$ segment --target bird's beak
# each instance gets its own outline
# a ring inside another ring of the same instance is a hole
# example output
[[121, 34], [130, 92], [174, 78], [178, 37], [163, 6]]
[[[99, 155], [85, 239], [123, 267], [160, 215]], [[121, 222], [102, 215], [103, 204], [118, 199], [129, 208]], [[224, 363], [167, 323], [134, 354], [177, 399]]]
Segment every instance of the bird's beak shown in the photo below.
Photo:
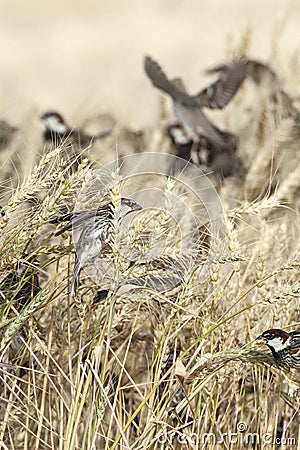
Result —
[[267, 339], [261, 335], [259, 336], [255, 339], [257, 343], [262, 344], [266, 343], [267, 341]]

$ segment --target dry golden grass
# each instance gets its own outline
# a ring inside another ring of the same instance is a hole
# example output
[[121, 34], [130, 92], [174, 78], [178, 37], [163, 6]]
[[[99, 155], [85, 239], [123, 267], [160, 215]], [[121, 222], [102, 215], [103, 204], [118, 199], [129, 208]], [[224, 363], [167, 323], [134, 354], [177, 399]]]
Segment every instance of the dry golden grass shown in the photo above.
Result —
[[[6, 164], [18, 167], [16, 181], [9, 170], [3, 176], [3, 204], [6, 213], [1, 222], [1, 290], [0, 447], [4, 449], [170, 449], [231, 448], [244, 449], [254, 438], [253, 448], [285, 448], [299, 441], [299, 373], [283, 371], [276, 365], [266, 349], [258, 349], [253, 339], [264, 330], [273, 327], [289, 330], [300, 328], [299, 286], [299, 223], [300, 201], [299, 119], [286, 117], [281, 105], [276, 110], [268, 103], [268, 86], [256, 87], [249, 80], [225, 113], [225, 121], [240, 138], [239, 155], [246, 167], [247, 177], [237, 175], [224, 181], [219, 193], [225, 209], [226, 239], [221, 252], [218, 241], [210, 241], [211, 255], [185, 255], [177, 259], [177, 228], [173, 225], [167, 210], [138, 216], [131, 224], [128, 236], [131, 250], [137, 249], [138, 258], [135, 264], [127, 266], [125, 255], [121, 252], [122, 242], [116, 237], [111, 252], [103, 257], [113, 269], [100, 287], [87, 276], [75, 299], [70, 297], [69, 284], [73, 268], [74, 254], [71, 237], [54, 237], [55, 228], [48, 221], [63, 211], [72, 211], [80, 195], [95, 190], [95, 168], [115, 159], [117, 141], [119, 154], [127, 154], [135, 143], [128, 138], [119, 141], [119, 130], [85, 154], [97, 161], [92, 168], [86, 159], [75, 174], [70, 176], [58, 148], [41, 156], [29, 175], [23, 178], [16, 158], [18, 147]], [[128, 281], [145, 279], [147, 275], [162, 277], [171, 268], [180, 275], [181, 283], [164, 291], [150, 286], [135, 288]], [[170, 146], [159, 125], [139, 139], [136, 151], [167, 151]], [[189, 202], [185, 192], [177, 191], [170, 179], [145, 178], [138, 183], [140, 188], [157, 187], [168, 200], [174, 195]], [[165, 239], [164, 253], [150, 265], [141, 261], [161, 238]], [[118, 200], [124, 186], [116, 177], [103, 193]], [[244, 35], [240, 47], [242, 54], [249, 50], [251, 36], [248, 30]], [[16, 282], [16, 264], [30, 264]], [[162, 100], [161, 120], [165, 121], [169, 113]], [[34, 290], [34, 273], [40, 278], [41, 290]], [[204, 213], [199, 214], [199, 225], [209, 226]], [[107, 289], [105, 295], [94, 302], [98, 289]], [[20, 290], [26, 288], [26, 298], [20, 299]], [[239, 120], [247, 115], [245, 125]]]

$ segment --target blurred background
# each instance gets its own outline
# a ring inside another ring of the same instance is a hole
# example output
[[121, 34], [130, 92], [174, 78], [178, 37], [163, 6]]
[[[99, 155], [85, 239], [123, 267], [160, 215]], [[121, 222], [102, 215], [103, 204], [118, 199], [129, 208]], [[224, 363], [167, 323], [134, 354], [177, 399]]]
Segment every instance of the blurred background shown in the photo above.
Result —
[[[238, 49], [243, 36], [251, 36], [248, 55], [265, 60], [276, 61], [276, 68], [285, 76], [289, 59], [298, 58], [300, 11], [300, 1], [264, 0], [148, 0], [107, 1], [101, 0], [65, 0], [25, 1], [1, 0], [0, 31], [1, 50], [0, 55], [0, 115], [16, 123], [50, 108], [62, 111], [73, 125], [79, 125], [84, 118], [96, 113], [110, 112], [120, 122], [136, 128], [151, 124], [157, 116], [157, 106], [158, 98], [143, 72], [143, 55], [149, 54], [158, 60], [171, 76], [182, 75], [191, 91], [197, 91], [207, 83], [203, 70], [212, 65], [226, 60]], [[277, 47], [275, 55], [274, 41]]]

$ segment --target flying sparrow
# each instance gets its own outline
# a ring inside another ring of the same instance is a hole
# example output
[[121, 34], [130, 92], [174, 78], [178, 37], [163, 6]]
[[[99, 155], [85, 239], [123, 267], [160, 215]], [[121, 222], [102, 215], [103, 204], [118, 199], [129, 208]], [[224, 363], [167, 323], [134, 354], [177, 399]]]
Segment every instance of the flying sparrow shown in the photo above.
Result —
[[203, 137], [219, 151], [226, 149], [230, 152], [234, 151], [231, 146], [231, 142], [227, 142], [224, 138], [224, 133], [215, 126], [205, 115], [202, 110], [203, 106], [213, 109], [223, 109], [235, 95], [244, 80], [246, 76], [246, 66], [242, 60], [235, 61], [227, 70], [223, 72], [218, 80], [197, 94], [192, 96], [187, 92], [181, 79], [170, 80], [165, 74], [159, 64], [147, 55], [144, 62], [145, 72], [152, 82], [154, 86], [162, 90], [171, 96], [174, 104], [174, 114], [186, 133], [187, 139], [193, 143], [191, 150], [191, 160], [195, 163], [201, 163], [201, 156], [199, 156], [198, 146]]
[[[96, 209], [68, 214], [50, 221], [50, 223], [54, 223], [67, 222], [67, 224], [54, 234], [59, 236], [64, 232], [78, 229], [80, 232], [76, 247], [76, 254], [74, 266], [74, 271], [71, 284], [71, 296], [75, 295], [79, 282], [79, 278], [80, 272], [85, 263], [92, 261], [98, 256], [104, 246], [109, 243], [114, 226], [115, 212], [115, 208], [111, 201], [109, 203]], [[120, 221], [128, 214], [143, 209], [140, 205], [133, 200], [126, 198], [122, 198], [118, 217]]]
[[279, 364], [289, 368], [300, 368], [300, 329], [289, 333], [280, 329], [271, 329], [264, 332], [259, 336], [256, 339], [258, 342], [263, 343], [269, 347], [275, 359]]
[[93, 141], [107, 137], [111, 132], [111, 130], [108, 130], [93, 136], [86, 134], [82, 131], [77, 129], [72, 128], [67, 125], [61, 114], [55, 111], [48, 111], [39, 117], [44, 123], [45, 127], [43, 135], [45, 143], [51, 146], [56, 146], [62, 145], [67, 147], [71, 146], [77, 149], [84, 149], [91, 145]]

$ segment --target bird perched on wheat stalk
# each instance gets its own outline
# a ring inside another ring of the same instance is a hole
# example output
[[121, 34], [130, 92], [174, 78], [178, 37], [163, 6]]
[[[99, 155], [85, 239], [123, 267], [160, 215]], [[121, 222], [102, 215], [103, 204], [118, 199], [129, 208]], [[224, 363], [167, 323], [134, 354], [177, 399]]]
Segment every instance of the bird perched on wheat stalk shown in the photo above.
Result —
[[123, 220], [125, 216], [135, 211], [143, 209], [138, 203], [131, 199], [125, 198], [121, 198], [119, 209], [111, 202], [96, 209], [77, 212], [64, 215], [58, 218], [53, 219], [50, 223], [56, 223], [67, 222], [61, 229], [56, 232], [57, 236], [67, 231], [77, 230], [81, 231], [76, 245], [76, 254], [74, 266], [74, 270], [71, 285], [71, 295], [75, 296], [78, 286], [80, 273], [84, 265], [88, 262], [92, 262], [100, 253], [103, 247], [107, 245], [110, 241], [112, 232], [114, 230], [116, 219], [118, 223]]

